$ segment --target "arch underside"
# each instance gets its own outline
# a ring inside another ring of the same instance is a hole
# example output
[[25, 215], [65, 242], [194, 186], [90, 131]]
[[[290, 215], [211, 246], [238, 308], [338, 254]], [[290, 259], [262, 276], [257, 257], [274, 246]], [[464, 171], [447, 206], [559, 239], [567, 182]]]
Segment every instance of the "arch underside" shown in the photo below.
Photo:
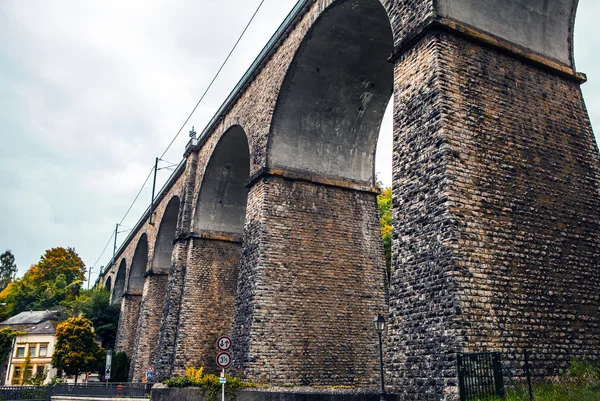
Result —
[[387, 61], [393, 50], [393, 41], [390, 23], [386, 11], [378, 0], [347, 0], [336, 2], [324, 12], [308, 34], [296, 54], [281, 89], [272, 124], [269, 149], [269, 167], [287, 169], [373, 185], [375, 153], [380, 126], [393, 89], [393, 64]]
[[143, 234], [140, 238], [136, 247], [133, 258], [129, 277], [128, 292], [140, 294], [143, 290], [144, 282], [144, 276], [147, 268], [148, 258], [148, 246], [146, 234]]
[[573, 33], [578, 0], [512, 0], [508, 1], [486, 0], [435, 0], [437, 13], [442, 17], [457, 21], [493, 35], [518, 46], [547, 57], [574, 68], [573, 49]]
[[166, 272], [170, 269], [172, 253], [174, 245], [173, 241], [175, 239], [180, 203], [179, 197], [175, 196], [169, 201], [162, 218], [157, 236], [152, 265], [152, 270], [159, 272]]
[[126, 263], [124, 259], [120, 263], [115, 280], [113, 292], [112, 297], [112, 304], [116, 304], [120, 303], [123, 296], [125, 292], [126, 268]]
[[195, 218], [194, 231], [199, 232], [215, 232], [241, 235], [243, 231], [246, 212], [246, 203], [248, 192], [246, 185], [249, 178], [249, 149], [245, 131], [239, 126], [234, 126], [225, 133], [217, 145], [207, 167], [201, 187]]

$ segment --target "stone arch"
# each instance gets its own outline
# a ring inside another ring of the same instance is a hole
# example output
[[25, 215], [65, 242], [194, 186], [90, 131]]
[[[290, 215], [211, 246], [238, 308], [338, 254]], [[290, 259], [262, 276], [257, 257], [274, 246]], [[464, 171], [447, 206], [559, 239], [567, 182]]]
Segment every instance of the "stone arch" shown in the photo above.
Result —
[[110, 277], [109, 276], [105, 282], [105, 287], [109, 292], [111, 291], [112, 283], [112, 278]]
[[144, 233], [139, 239], [135, 250], [130, 269], [127, 290], [128, 293], [142, 294], [144, 283], [144, 275], [145, 275], [148, 263], [148, 248], [147, 235]]
[[168, 203], [161, 220], [157, 236], [154, 250], [154, 254], [152, 262], [152, 270], [156, 272], [168, 272], [171, 265], [171, 259], [176, 232], [180, 205], [180, 200], [178, 196], [174, 196]]
[[241, 235], [243, 231], [246, 212], [246, 204], [248, 193], [246, 185], [249, 178], [250, 164], [250, 155], [247, 137], [243, 128], [238, 125], [234, 125], [225, 132], [214, 149], [206, 169], [198, 198], [194, 221], [194, 231], [200, 233], [204, 231]]
[[194, 231], [189, 247], [189, 254], [179, 319], [179, 325], [188, 329], [178, 332], [175, 360], [172, 374], [184, 374], [186, 366], [204, 366], [206, 371], [214, 373], [218, 371], [214, 356], [214, 345], [218, 337], [225, 333], [231, 333], [240, 262], [242, 253], [242, 235], [244, 230], [248, 193], [246, 186], [250, 172], [250, 155], [248, 141], [245, 131], [240, 125], [234, 125], [225, 131], [213, 151], [206, 167], [198, 198], [194, 219]]
[[125, 259], [122, 259], [119, 265], [116, 276], [111, 301], [112, 299], [112, 304], [116, 304], [120, 303], [125, 292], [126, 270], [127, 268]]
[[[267, 145], [267, 179], [253, 180], [249, 205], [260, 202], [263, 208], [250, 211], [255, 225], [247, 240], [261, 248], [260, 252], [245, 245], [234, 320], [234, 367], [243, 370], [254, 380], [272, 381], [269, 371], [281, 372], [275, 382], [305, 385], [336, 385], [336, 377], [344, 377], [346, 384], [370, 386], [377, 380], [376, 339], [370, 333], [373, 317], [386, 310], [385, 263], [375, 192], [375, 156], [380, 127], [394, 88], [394, 65], [388, 61], [394, 50], [393, 34], [387, 11], [379, 0], [336, 0], [321, 13], [304, 37], [286, 73], [273, 114]], [[268, 356], [261, 355], [261, 349], [270, 348], [267, 338], [276, 338], [283, 343], [294, 345], [273, 350]], [[342, 322], [323, 330], [321, 313], [326, 310], [331, 321]], [[319, 336], [313, 336], [305, 327], [319, 327]], [[346, 277], [344, 289], [340, 291], [339, 277]], [[257, 288], [277, 288], [271, 291], [257, 292]]]
[[388, 62], [394, 47], [392, 31], [387, 12], [379, 0], [344, 0], [335, 2], [319, 16], [296, 53], [282, 86], [275, 110], [269, 137], [268, 158], [268, 167], [274, 169], [288, 169], [340, 180], [357, 182], [374, 186], [375, 154], [380, 126], [393, 90], [393, 64]]

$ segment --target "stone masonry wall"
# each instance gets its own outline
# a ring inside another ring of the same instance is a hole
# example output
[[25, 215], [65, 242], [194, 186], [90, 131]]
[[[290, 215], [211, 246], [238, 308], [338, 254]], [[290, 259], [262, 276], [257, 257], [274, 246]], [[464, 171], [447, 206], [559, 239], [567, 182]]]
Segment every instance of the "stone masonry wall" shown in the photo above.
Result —
[[439, 53], [440, 42], [434, 37], [428, 36], [402, 56], [396, 64], [394, 103], [402, 106], [394, 115], [393, 198], [393, 272], [390, 293], [390, 315], [386, 366], [391, 385], [404, 400], [437, 401], [457, 390], [453, 355], [460, 350], [458, 340], [460, 327], [456, 316], [458, 304], [456, 270], [453, 252], [457, 237], [454, 218], [449, 211], [448, 196], [448, 166], [450, 154], [443, 125], [443, 109], [444, 99], [440, 80]]
[[142, 381], [149, 366], [153, 365], [156, 353], [163, 308], [165, 300], [168, 278], [168, 274], [159, 274], [153, 273], [146, 277], [143, 299], [140, 308], [135, 345], [130, 368], [130, 380], [137, 382]]
[[375, 194], [273, 177], [258, 180], [251, 191], [245, 237], [259, 238], [258, 243], [246, 242], [240, 274], [233, 337], [235, 365], [251, 380], [279, 384], [323, 385], [343, 384], [376, 388], [378, 381], [378, 345], [372, 322], [377, 313], [385, 312], [385, 263]]
[[405, 400], [439, 400], [456, 392], [454, 352], [500, 351], [518, 376], [523, 348], [533, 350], [534, 375], [540, 378], [556, 375], [574, 357], [599, 358], [600, 303], [597, 289], [600, 285], [600, 226], [599, 157], [578, 83], [484, 46], [444, 33], [430, 33], [400, 58], [396, 66], [395, 101], [404, 107], [395, 113], [394, 158], [394, 271], [391, 289], [388, 370], [393, 386]]
[[462, 327], [460, 339], [465, 351], [495, 350], [512, 359], [509, 366], [519, 373], [522, 348], [532, 351], [533, 374], [539, 378], [554, 376], [574, 358], [600, 358], [600, 204], [600, 157], [578, 83], [522, 62], [506, 55], [456, 37], [442, 35], [440, 48], [439, 71], [444, 98], [444, 124], [452, 157], [448, 168], [450, 210], [456, 221], [458, 236], [454, 251], [459, 280], [458, 292]]
[[124, 294], [121, 306], [121, 311], [118, 328], [115, 348], [117, 352], [124, 352], [129, 356], [133, 355], [134, 348], [137, 330], [137, 326], [142, 298], [142, 294]]
[[206, 373], [218, 373], [216, 362], [216, 343], [219, 336], [231, 334], [235, 295], [237, 286], [238, 272], [241, 253], [241, 243], [228, 241], [197, 238], [191, 239], [179, 323], [173, 374], [184, 374], [186, 367], [204, 367]]

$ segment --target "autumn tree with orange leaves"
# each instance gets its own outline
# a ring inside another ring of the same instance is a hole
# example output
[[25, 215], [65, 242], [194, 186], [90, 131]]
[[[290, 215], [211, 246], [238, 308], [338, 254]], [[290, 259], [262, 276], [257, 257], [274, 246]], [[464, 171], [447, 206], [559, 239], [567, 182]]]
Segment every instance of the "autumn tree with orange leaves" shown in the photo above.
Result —
[[0, 311], [0, 319], [5, 319], [27, 310], [43, 310], [59, 306], [67, 306], [76, 298], [85, 279], [86, 266], [73, 248], [58, 248], [47, 250], [38, 263], [29, 269], [22, 278], [11, 282], [0, 294], [0, 303], [6, 304]]

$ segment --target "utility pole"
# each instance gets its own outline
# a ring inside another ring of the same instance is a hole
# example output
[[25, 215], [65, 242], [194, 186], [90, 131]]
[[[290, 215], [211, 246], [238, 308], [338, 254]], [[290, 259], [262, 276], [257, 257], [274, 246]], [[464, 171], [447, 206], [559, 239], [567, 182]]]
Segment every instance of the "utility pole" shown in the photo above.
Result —
[[160, 159], [157, 156], [155, 160], [154, 173], [154, 177], [153, 181], [152, 194], [150, 210], [149, 225], [154, 225], [153, 219], [154, 209], [155, 188], [156, 187], [157, 171], [158, 163]]
[[113, 257], [113, 262], [114, 264], [114, 259], [116, 255], [117, 243], [118, 229], [120, 224], [118, 222], [116, 225], [114, 239]]

